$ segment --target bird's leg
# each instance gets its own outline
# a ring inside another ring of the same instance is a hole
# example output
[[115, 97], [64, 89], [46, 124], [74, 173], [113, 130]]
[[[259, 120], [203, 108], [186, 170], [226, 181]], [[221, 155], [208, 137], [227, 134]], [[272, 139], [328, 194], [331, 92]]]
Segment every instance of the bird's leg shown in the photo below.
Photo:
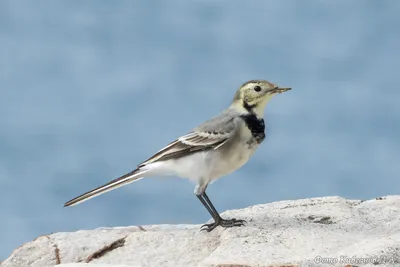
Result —
[[218, 222], [219, 222], [218, 225], [220, 225], [223, 227], [229, 227], [242, 226], [247, 222], [244, 220], [238, 220], [234, 218], [233, 219], [225, 220], [227, 219], [222, 219], [217, 211], [213, 205], [207, 194], [204, 191], [203, 196], [205, 200], [209, 205], [212, 211], [216, 214], [217, 214]]
[[222, 219], [218, 212], [215, 208], [214, 206], [205, 192], [204, 191], [201, 195], [197, 195], [197, 196], [202, 203], [206, 208], [214, 219], [214, 223], [206, 224], [205, 224], [200, 228], [209, 232], [216, 228], [219, 225], [226, 228], [230, 227], [243, 226], [246, 222], [245, 220], [241, 220], [233, 219], [228, 220]]
[[[196, 195], [201, 202], [210, 214], [215, 221], [217, 221], [221, 219], [221, 218], [217, 212], [214, 212], [208, 204], [203, 197], [202, 193], [201, 195]], [[215, 208], [214, 209], [215, 211]]]
[[214, 223], [206, 224], [204, 224], [201, 228], [201, 230], [205, 230], [209, 232], [216, 228], [219, 224], [222, 219], [216, 210], [212, 205], [212, 209], [210, 206], [207, 202], [204, 197], [204, 193], [203, 193], [199, 195], [196, 195], [201, 202], [210, 214], [214, 220]]

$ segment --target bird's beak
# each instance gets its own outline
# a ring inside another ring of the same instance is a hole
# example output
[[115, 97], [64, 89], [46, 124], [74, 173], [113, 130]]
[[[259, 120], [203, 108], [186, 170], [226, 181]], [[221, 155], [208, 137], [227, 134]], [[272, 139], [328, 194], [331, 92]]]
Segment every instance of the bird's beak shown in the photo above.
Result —
[[272, 92], [270, 93], [281, 93], [285, 92], [289, 90], [291, 90], [291, 88], [286, 88], [276, 87], [270, 91]]

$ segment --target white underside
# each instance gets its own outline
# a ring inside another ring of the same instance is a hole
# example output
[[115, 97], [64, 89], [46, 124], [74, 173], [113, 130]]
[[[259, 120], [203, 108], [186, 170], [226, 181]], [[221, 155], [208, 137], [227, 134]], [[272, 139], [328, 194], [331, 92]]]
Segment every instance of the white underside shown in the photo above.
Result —
[[197, 184], [195, 193], [204, 190], [207, 185], [215, 180], [236, 170], [241, 167], [247, 162], [258, 146], [255, 144], [250, 149], [247, 141], [252, 137], [250, 132], [247, 128], [242, 130], [242, 136], [241, 141], [229, 145], [234, 146], [231, 153], [226, 153], [224, 149], [210, 150], [203, 152], [199, 152], [177, 159], [173, 159], [149, 164], [141, 168], [141, 169], [150, 171], [145, 175], [172, 175], [188, 179]]

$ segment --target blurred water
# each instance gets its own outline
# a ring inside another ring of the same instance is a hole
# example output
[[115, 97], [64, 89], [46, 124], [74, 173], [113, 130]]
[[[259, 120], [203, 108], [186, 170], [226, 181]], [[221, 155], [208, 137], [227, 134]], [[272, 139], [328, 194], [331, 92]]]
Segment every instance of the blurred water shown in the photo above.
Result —
[[399, 193], [400, 178], [400, 92], [398, 88], [400, 31], [399, 1], [215, 1], [10, 1], [0, 1], [0, 258], [6, 258], [14, 248], [42, 234], [107, 226], [168, 223], [204, 223], [210, 216], [193, 195], [194, 185], [176, 178], [156, 178], [143, 180], [72, 208], [62, 208], [64, 201], [129, 171], [164, 145], [226, 107], [240, 84], [250, 79], [267, 79], [284, 86], [294, 87], [292, 91], [275, 97], [266, 110], [268, 137], [251, 161], [243, 168], [209, 187], [209, 195], [220, 211], [280, 200], [333, 195], [361, 199]]

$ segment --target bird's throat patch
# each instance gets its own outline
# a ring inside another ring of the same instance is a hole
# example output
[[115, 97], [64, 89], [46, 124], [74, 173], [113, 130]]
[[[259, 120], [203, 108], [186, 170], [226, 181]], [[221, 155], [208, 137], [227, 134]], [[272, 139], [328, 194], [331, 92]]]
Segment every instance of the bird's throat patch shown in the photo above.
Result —
[[255, 114], [249, 113], [251, 114], [242, 115], [241, 118], [245, 121], [246, 125], [251, 132], [253, 137], [254, 137], [258, 144], [260, 144], [265, 138], [265, 124], [263, 119], [259, 119]]

